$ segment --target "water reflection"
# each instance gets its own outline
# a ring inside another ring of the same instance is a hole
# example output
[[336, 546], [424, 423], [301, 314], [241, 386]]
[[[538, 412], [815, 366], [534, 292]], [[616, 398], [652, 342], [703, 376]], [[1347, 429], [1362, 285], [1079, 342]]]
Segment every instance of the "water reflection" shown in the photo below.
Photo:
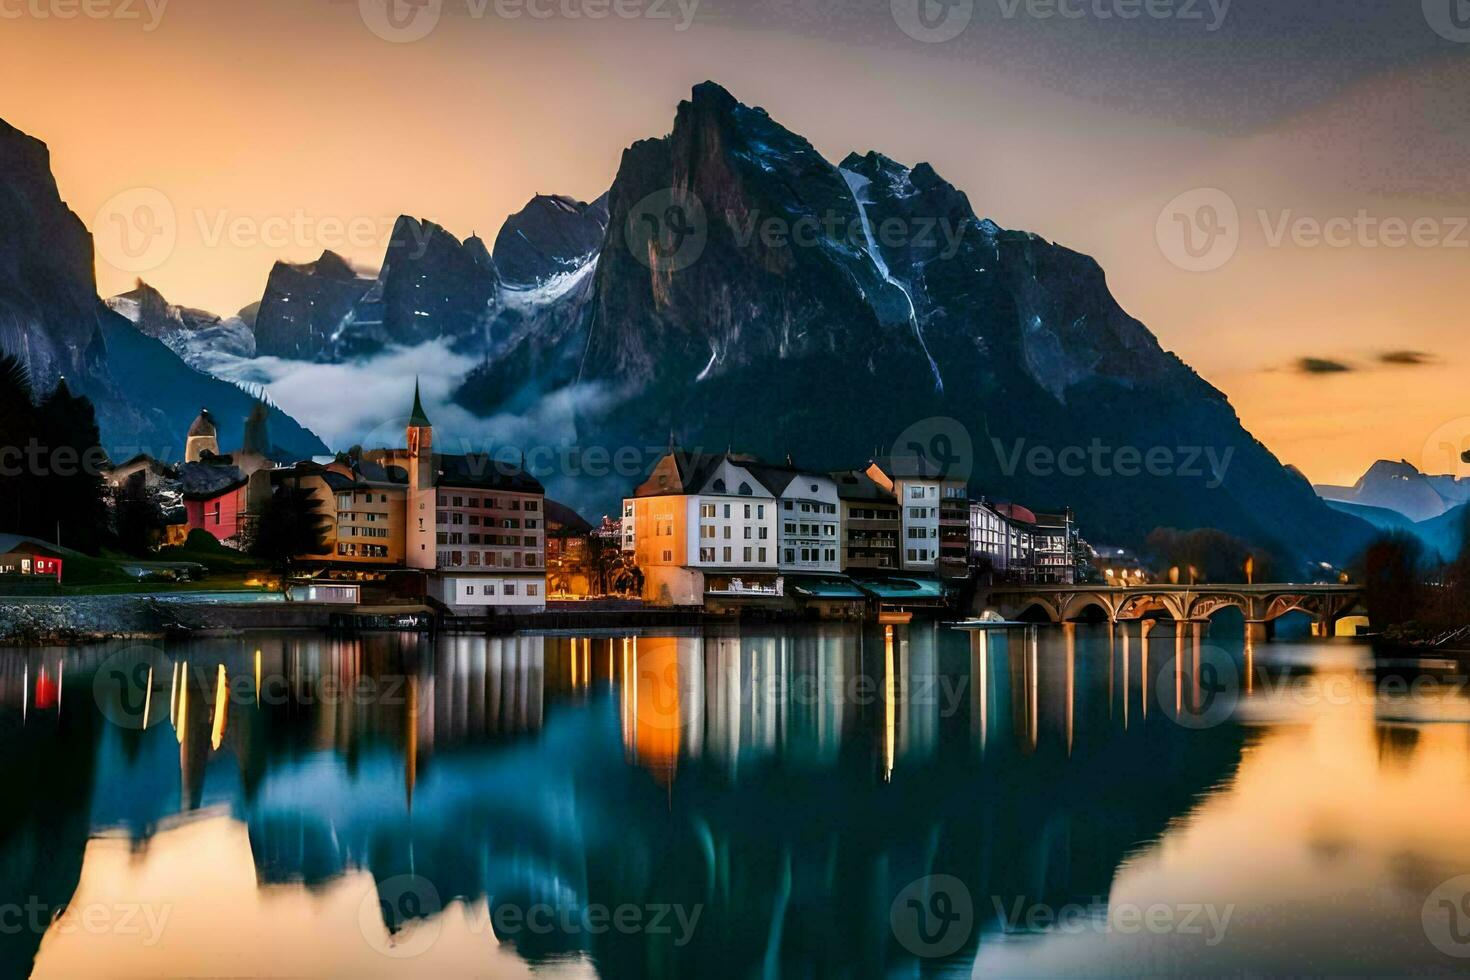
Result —
[[[53, 926], [0, 934], [4, 973], [48, 975], [269, 974], [498, 975], [537, 970], [645, 976], [950, 972], [1159, 972], [1174, 955], [1219, 969], [1365, 967], [1343, 944], [1341, 915], [1312, 926], [1321, 889], [1304, 884], [1328, 862], [1349, 886], [1374, 890], [1345, 866], [1375, 813], [1396, 841], [1400, 909], [1373, 890], [1377, 949], [1426, 970], [1455, 966], [1425, 942], [1413, 901], [1470, 859], [1462, 839], [1437, 833], [1434, 810], [1416, 828], [1385, 816], [1403, 805], [1379, 796], [1411, 785], [1423, 807], [1461, 801], [1469, 753], [1450, 667], [1371, 664], [1359, 646], [1213, 643], [1185, 627], [1176, 634], [1086, 627], [972, 634], [927, 625], [867, 630], [837, 626], [779, 630], [716, 629], [657, 635], [446, 637], [431, 646], [408, 634], [349, 639], [263, 634], [167, 649], [29, 650], [0, 660], [0, 721], [10, 750], [0, 764], [17, 797], [0, 822], [0, 886], [41, 908], [142, 906], [171, 913], [158, 940]], [[1026, 926], [1006, 911], [1156, 902], [1270, 904], [1302, 882], [1295, 938], [1308, 961], [1255, 947], [1248, 924], [1215, 947], [1185, 933], [1121, 943]], [[928, 885], [909, 906], [905, 890], [935, 875], [959, 882], [972, 916], [956, 949], [916, 939], [895, 919], [908, 908], [951, 914]], [[1285, 875], [1273, 892], [1241, 887], [1242, 873], [1274, 833]], [[1290, 780], [1322, 790], [1298, 814], [1291, 807]], [[1334, 805], [1346, 778], [1360, 782], [1356, 813]], [[596, 926], [596, 911], [627, 911], [629, 927]], [[549, 928], [531, 928], [523, 914], [538, 907], [555, 911]], [[1337, 785], [1323, 785], [1323, 758], [1337, 766]], [[1199, 827], [1215, 825], [1222, 835], [1201, 843]], [[1306, 736], [1316, 750], [1283, 755]], [[1263, 760], [1283, 771], [1263, 779]]]

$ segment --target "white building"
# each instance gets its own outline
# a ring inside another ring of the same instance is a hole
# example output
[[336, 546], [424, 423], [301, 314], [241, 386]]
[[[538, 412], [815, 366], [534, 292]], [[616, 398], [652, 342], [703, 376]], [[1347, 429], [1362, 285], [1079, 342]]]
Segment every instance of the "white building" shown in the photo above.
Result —
[[780, 467], [754, 463], [749, 469], [772, 491], [778, 502], [779, 520], [779, 546], [778, 563], [782, 573], [837, 574], [841, 573], [841, 505], [836, 482], [828, 475], [803, 471], [790, 466]]
[[650, 601], [684, 605], [702, 604], [706, 591], [772, 591], [778, 589], [778, 507], [774, 493], [753, 471], [756, 460], [730, 454], [692, 454], [674, 450], [658, 462], [649, 478], [624, 503], [624, 549], [633, 551], [645, 577], [644, 597]]

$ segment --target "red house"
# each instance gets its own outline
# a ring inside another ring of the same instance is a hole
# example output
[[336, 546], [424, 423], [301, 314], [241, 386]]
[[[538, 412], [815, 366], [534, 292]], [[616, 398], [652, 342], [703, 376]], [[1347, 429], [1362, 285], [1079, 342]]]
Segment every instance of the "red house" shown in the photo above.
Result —
[[54, 577], [57, 583], [61, 583], [64, 560], [56, 549], [34, 539], [13, 535], [0, 535], [0, 575], [13, 574], [18, 575]]
[[222, 542], [233, 541], [238, 537], [247, 507], [247, 480], [242, 478], [220, 489], [185, 494], [184, 501], [187, 528], [191, 531], [198, 529], [206, 531]]

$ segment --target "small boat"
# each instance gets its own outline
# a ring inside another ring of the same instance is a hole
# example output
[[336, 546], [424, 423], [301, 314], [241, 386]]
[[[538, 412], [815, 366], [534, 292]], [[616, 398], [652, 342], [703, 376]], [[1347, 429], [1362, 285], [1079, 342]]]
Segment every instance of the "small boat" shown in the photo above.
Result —
[[978, 630], [982, 631], [995, 630], [1005, 630], [1029, 627], [1037, 624], [1015, 621], [992, 619], [970, 619], [962, 621], [944, 624], [951, 628], [965, 630]]

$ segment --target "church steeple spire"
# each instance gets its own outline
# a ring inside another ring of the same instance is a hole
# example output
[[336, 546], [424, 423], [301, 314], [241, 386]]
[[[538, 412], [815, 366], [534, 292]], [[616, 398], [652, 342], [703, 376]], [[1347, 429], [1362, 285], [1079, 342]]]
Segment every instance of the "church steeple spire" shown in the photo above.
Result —
[[422, 405], [418, 378], [416, 377], [415, 383], [414, 402], [410, 418], [408, 423], [410, 427], [417, 427], [430, 428], [432, 424], [427, 417]]

